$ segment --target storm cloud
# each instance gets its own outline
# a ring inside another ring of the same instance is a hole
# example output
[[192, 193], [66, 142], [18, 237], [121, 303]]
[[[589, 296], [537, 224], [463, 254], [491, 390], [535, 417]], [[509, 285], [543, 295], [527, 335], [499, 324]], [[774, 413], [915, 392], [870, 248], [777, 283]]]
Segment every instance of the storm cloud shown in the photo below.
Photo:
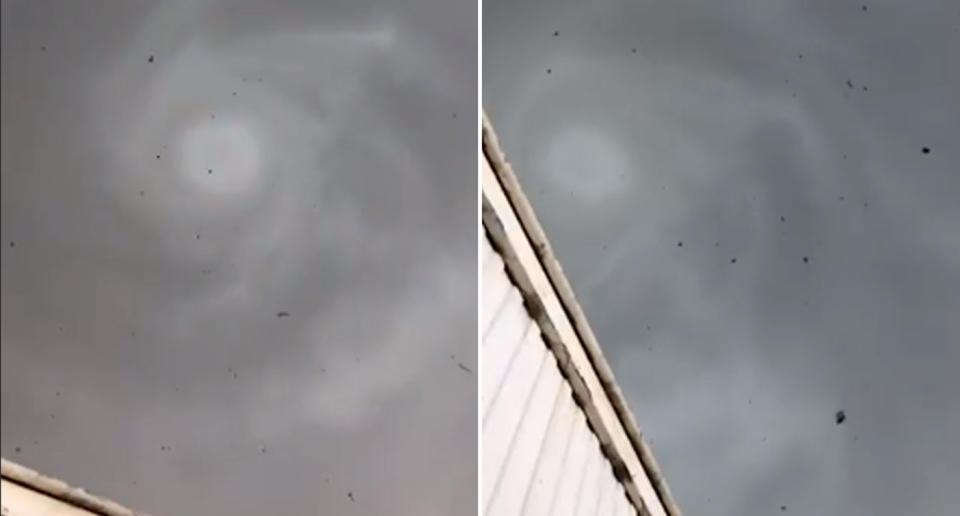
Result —
[[476, 366], [476, 4], [462, 1], [364, 2], [24, 2], [4, 0], [2, 86], [2, 445], [4, 456], [145, 511], [158, 514], [303, 514], [312, 513], [473, 514], [476, 507], [476, 380], [457, 365]]
[[960, 68], [954, 52], [960, 45], [960, 13], [953, 2], [883, 3], [789, 2], [489, 2], [484, 3], [484, 104], [573, 285], [679, 503], [687, 514], [746, 515], [799, 511], [828, 515], [953, 514], [960, 501], [960, 380], [955, 373], [960, 357], [960, 182], [956, 138], [960, 131]]

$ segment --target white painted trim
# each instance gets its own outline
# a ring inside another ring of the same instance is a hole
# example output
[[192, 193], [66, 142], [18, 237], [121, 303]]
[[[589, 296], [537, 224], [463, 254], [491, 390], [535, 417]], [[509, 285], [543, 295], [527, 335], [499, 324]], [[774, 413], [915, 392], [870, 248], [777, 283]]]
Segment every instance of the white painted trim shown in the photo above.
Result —
[[[79, 488], [73, 487], [60, 480], [46, 476], [14, 462], [0, 458], [0, 476], [2, 476], [4, 493], [2, 503], [4, 516], [8, 513], [12, 516], [44, 514], [68, 516], [83, 515], [112, 516], [146, 516], [145, 514], [132, 511], [111, 500], [93, 495]], [[38, 513], [41, 508], [46, 509], [47, 513]]]
[[624, 486], [629, 498], [641, 514], [682, 516], [673, 498], [649, 447], [645, 441], [605, 359], [592, 331], [516, 177], [499, 146], [491, 125], [484, 114], [483, 120], [482, 207], [483, 226], [524, 298], [573, 390], [614, 469], [615, 476]]

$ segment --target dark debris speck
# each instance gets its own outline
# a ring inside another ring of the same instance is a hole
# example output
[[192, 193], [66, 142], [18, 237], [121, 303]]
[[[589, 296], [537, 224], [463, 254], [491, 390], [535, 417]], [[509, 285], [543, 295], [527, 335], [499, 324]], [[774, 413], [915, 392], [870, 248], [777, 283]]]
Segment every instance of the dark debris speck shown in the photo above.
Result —
[[862, 5], [861, 9], [864, 13], [865, 12], [868, 10], [868, 6], [866, 5]]
[[152, 55], [150, 55], [148, 59], [148, 63], [153, 63], [155, 60], [154, 56]]
[[17, 446], [14, 451], [18, 454], [21, 452], [21, 447]]
[[279, 318], [289, 317], [290, 315], [290, 313], [286, 311], [279, 311], [281, 312], [277, 312], [276, 316]]
[[785, 222], [785, 220], [786, 220], [784, 216], [781, 216], [780, 219], [781, 222]]
[[922, 153], [925, 154], [930, 154], [931, 150], [929, 147], [925, 147], [923, 148], [922, 149]]
[[208, 174], [211, 175], [213, 174], [213, 170], [212, 169], [208, 169]]
[[803, 258], [803, 262], [806, 263], [808, 263], [809, 262], [809, 258], [805, 256]]
[[786, 507], [785, 505], [781, 505], [780, 508], [781, 511], [786, 511]]
[[838, 425], [842, 424], [846, 419], [846, 415], [844, 411], [840, 410], [836, 412], [835, 417], [835, 423]]
[[854, 85], [851, 80], [848, 79], [846, 82], [847, 87], [851, 89], [854, 88]]
[[677, 244], [677, 247], [681, 247], [683, 246], [683, 242], [681, 241], [680, 240]]
[[9, 247], [11, 248], [15, 248], [15, 244], [16, 245], [14, 241], [10, 241], [9, 243]]
[[458, 368], [468, 373], [472, 373], [472, 370], [461, 362], [458, 362], [457, 364]]
[[737, 263], [737, 259], [736, 258], [732, 258], [730, 262], [730, 263], [735, 264]]
[[352, 491], [348, 491], [347, 495], [349, 499], [351, 502], [355, 502], [355, 499], [353, 495]]
[[548, 68], [546, 71], [547, 74], [551, 74], [552, 73], [552, 69]]
[[553, 36], [555, 37], [559, 36], [559, 31], [554, 31]]

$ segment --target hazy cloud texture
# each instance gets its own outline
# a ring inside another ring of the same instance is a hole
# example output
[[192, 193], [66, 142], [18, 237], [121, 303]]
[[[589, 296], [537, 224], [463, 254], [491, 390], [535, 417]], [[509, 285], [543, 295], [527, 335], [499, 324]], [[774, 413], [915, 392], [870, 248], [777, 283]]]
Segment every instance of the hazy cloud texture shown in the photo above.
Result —
[[[960, 9], [951, 1], [858, 3], [848, 2], [488, 2], [484, 3], [484, 103], [649, 439], [686, 514], [747, 515], [797, 512], [825, 515], [950, 515], [960, 506], [960, 321], [960, 180], [956, 139], [960, 131]], [[837, 409], [848, 416], [842, 426], [834, 424]]]
[[2, 2], [2, 449], [5, 456], [154, 514], [474, 514], [476, 506], [476, 378], [456, 365], [476, 366], [476, 5], [470, 1], [350, 2], [25, 2]]

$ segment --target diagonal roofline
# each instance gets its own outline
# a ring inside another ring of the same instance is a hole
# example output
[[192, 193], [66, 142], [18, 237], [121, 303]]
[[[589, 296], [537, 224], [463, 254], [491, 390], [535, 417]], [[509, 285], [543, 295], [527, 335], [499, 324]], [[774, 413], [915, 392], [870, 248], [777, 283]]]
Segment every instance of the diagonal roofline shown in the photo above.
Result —
[[660, 502], [670, 516], [682, 516], [650, 447], [646, 441], [632, 413], [583, 311], [576, 297], [518, 180], [500, 145], [488, 116], [484, 110], [482, 117], [482, 151], [519, 220], [523, 230], [536, 251], [536, 256], [550, 281], [568, 318], [572, 321], [575, 330], [599, 379], [605, 395], [609, 398], [620, 424], [625, 430], [634, 451], [639, 458], [644, 471], [649, 479]]
[[91, 494], [80, 488], [73, 487], [62, 481], [55, 478], [46, 476], [38, 472], [17, 463], [4, 458], [0, 458], [0, 475], [2, 479], [63, 502], [88, 511], [99, 516], [147, 516], [146, 514], [131, 510], [114, 501]]

